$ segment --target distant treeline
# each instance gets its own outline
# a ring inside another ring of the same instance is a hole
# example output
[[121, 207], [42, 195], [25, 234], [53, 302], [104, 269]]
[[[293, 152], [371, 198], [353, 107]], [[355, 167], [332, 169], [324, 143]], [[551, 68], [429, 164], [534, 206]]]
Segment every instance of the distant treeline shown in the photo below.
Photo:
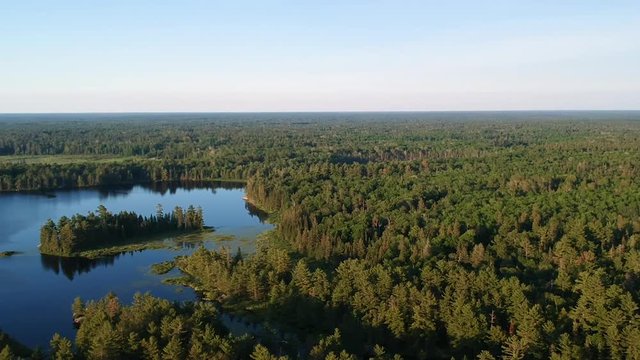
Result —
[[212, 181], [220, 179], [246, 179], [252, 172], [243, 167], [232, 169], [220, 166], [214, 162], [206, 161], [185, 161], [181, 163], [176, 161], [166, 160], [137, 159], [124, 161], [102, 162], [86, 162], [66, 164], [37, 163], [31, 164], [17, 162], [7, 163], [0, 163], [0, 191], [22, 191], [64, 189], [103, 186], [125, 185], [164, 182], [191, 182]]
[[136, 237], [151, 235], [171, 231], [190, 231], [203, 229], [203, 213], [200, 207], [196, 208], [189, 206], [186, 211], [179, 207], [175, 207], [173, 211], [165, 213], [160, 205], [158, 205], [156, 215], [145, 217], [134, 212], [122, 211], [116, 215], [110, 212], [101, 204], [96, 213], [91, 212], [87, 215], [77, 214], [69, 218], [65, 216], [61, 217], [56, 224], [51, 218], [42, 227], [40, 233], [40, 252], [47, 254], [66, 256], [70, 256], [84, 250], [114, 245], [124, 240]]

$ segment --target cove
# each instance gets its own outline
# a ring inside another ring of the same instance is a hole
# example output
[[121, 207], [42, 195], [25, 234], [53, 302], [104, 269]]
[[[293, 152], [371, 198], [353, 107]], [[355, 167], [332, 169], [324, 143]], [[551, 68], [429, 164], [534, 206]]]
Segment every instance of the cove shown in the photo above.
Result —
[[[135, 292], [149, 292], [153, 295], [175, 301], [193, 300], [197, 297], [191, 289], [162, 284], [162, 278], [176, 276], [176, 270], [161, 276], [150, 273], [151, 264], [173, 259], [176, 255], [188, 255], [200, 245], [213, 249], [225, 246], [235, 252], [238, 247], [245, 254], [254, 252], [256, 235], [272, 228], [266, 221], [266, 215], [245, 201], [243, 183], [223, 183], [201, 184], [160, 184], [100, 189], [59, 190], [45, 194], [25, 193], [0, 193], [0, 251], [17, 251], [13, 256], [0, 258], [0, 329], [24, 344], [32, 347], [39, 346], [46, 348], [52, 335], [56, 332], [73, 339], [75, 334], [71, 319], [71, 304], [74, 298], [79, 296], [85, 300], [99, 299], [111, 291], [117, 294], [122, 302], [129, 302]], [[192, 204], [203, 208], [205, 225], [215, 227], [215, 232], [162, 240], [170, 247], [163, 249], [152, 249], [96, 259], [63, 258], [39, 254], [38, 247], [40, 226], [48, 219], [93, 211], [101, 204], [114, 212], [125, 210], [148, 215], [154, 213], [157, 204], [161, 204], [165, 209]]]

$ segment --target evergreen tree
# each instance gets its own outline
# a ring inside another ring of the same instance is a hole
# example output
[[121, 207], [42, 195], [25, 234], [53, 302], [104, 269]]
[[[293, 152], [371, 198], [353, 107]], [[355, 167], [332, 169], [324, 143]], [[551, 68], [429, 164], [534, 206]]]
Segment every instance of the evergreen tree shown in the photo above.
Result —
[[183, 351], [182, 342], [178, 336], [174, 335], [170, 339], [166, 346], [164, 348], [162, 352], [162, 359], [167, 360], [178, 360], [184, 358]]
[[55, 333], [52, 338], [50, 342], [51, 351], [51, 355], [52, 359], [57, 360], [70, 360], [74, 359], [73, 349], [71, 341], [61, 336], [57, 333]]

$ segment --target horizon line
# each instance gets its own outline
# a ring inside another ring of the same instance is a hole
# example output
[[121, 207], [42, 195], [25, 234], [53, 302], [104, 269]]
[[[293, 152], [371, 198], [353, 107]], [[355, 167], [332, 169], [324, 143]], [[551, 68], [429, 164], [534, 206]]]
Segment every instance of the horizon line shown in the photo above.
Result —
[[244, 111], [240, 110], [226, 111], [79, 111], [75, 112], [71, 111], [51, 112], [0, 112], [0, 116], [7, 115], [91, 115], [110, 114], [119, 115], [152, 114], [324, 114], [347, 113], [369, 113], [373, 114], [378, 113], [499, 113], [536, 112], [540, 113], [559, 112], [640, 112], [640, 108], [635, 109], [493, 109], [471, 110], [285, 110], [277, 111], [273, 110], [261, 111]]

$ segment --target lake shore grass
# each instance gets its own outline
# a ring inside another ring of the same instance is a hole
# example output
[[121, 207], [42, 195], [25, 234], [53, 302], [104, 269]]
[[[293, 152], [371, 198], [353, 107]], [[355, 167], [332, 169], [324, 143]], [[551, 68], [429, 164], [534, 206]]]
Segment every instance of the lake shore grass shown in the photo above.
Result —
[[152, 159], [138, 156], [124, 156], [102, 155], [4, 155], [0, 157], [0, 162], [5, 163], [41, 164], [64, 164], [85, 163], [89, 163], [93, 162], [98, 163], [106, 163], [121, 162], [137, 160], [150, 160]]
[[135, 237], [122, 241], [117, 242], [110, 246], [87, 249], [64, 256], [57, 254], [47, 254], [50, 255], [73, 258], [76, 257], [92, 259], [117, 255], [122, 253], [155, 249], [171, 248], [176, 245], [166, 241], [171, 238], [175, 238], [182, 241], [189, 240], [189, 237], [198, 234], [210, 233], [215, 230], [211, 227], [205, 227], [204, 229], [186, 232], [182, 231], [173, 231], [160, 234], [156, 234], [147, 236]]

